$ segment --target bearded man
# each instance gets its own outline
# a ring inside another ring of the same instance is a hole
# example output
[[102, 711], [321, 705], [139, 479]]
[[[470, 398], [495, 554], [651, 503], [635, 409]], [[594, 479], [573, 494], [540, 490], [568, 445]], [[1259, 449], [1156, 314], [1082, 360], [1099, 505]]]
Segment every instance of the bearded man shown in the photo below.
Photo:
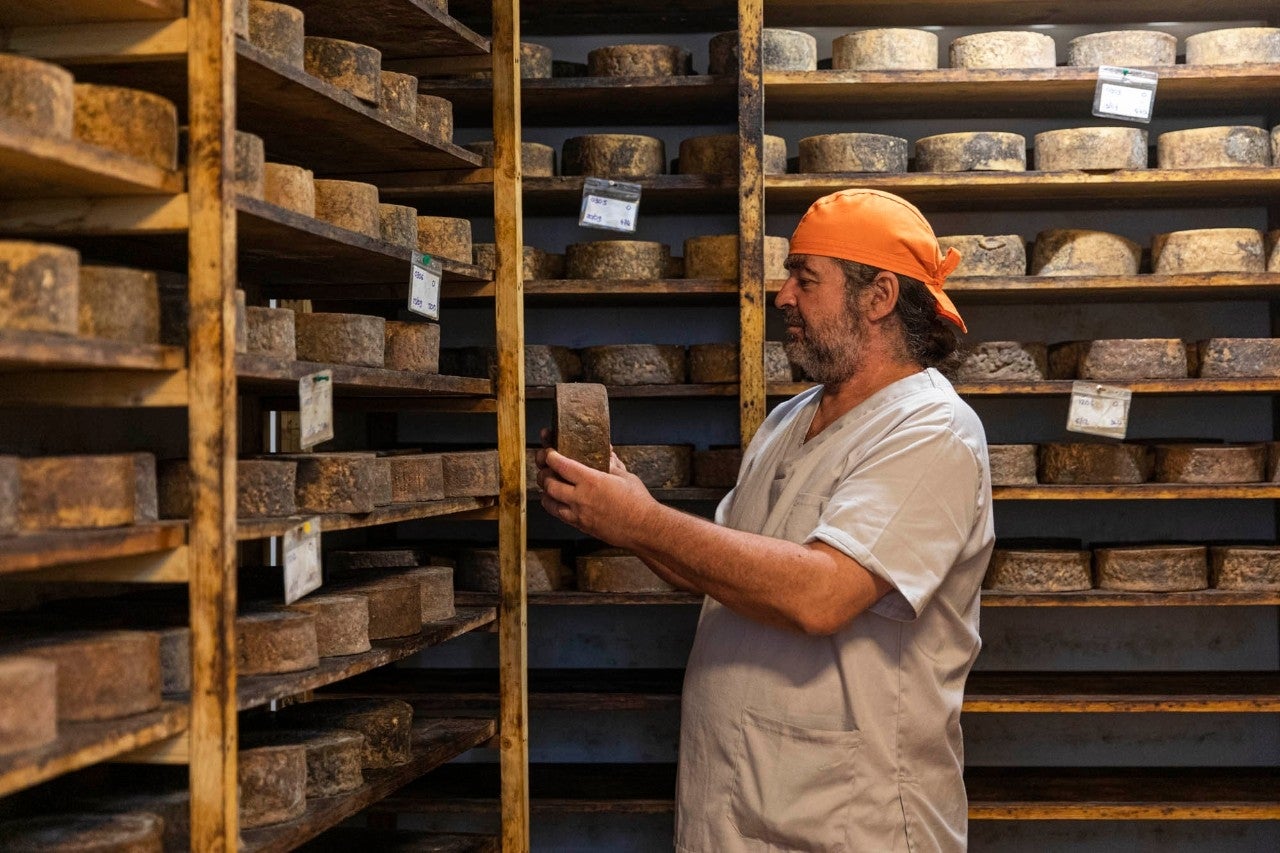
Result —
[[960, 260], [954, 249], [942, 254], [930, 225], [913, 205], [888, 193], [853, 188], [818, 199], [802, 218], [791, 239], [787, 279], [775, 301], [786, 322], [788, 356], [819, 384], [774, 409], [746, 450], [736, 486], [720, 504], [714, 523], [658, 504], [614, 456], [610, 472], [597, 472], [548, 449], [537, 453], [543, 507], [554, 516], [614, 545], [630, 549], [667, 581], [706, 596], [685, 679], [682, 706], [675, 847], [681, 853], [778, 853], [783, 850], [882, 853], [965, 850], [968, 828], [959, 719], [965, 680], [979, 649], [979, 590], [994, 540], [986, 440], [980, 421], [935, 368], [957, 348], [953, 327], [966, 328], [942, 284]]

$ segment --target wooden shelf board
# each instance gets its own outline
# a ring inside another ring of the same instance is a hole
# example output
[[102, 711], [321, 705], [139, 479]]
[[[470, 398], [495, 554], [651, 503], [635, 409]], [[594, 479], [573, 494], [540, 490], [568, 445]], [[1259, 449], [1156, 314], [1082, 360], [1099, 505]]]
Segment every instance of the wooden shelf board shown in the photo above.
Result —
[[501, 846], [498, 837], [471, 833], [431, 833], [402, 830], [377, 830], [363, 827], [359, 828], [341, 828], [330, 830], [315, 840], [297, 848], [300, 853], [346, 853], [361, 849], [377, 851], [381, 853], [499, 853]]
[[1131, 485], [1058, 485], [998, 486], [993, 488], [993, 498], [997, 500], [1095, 500], [1236, 499], [1280, 499], [1280, 484], [1262, 483], [1220, 485], [1144, 483]]
[[[439, 183], [420, 175], [387, 173], [373, 177], [382, 189], [382, 201], [421, 207], [426, 213], [430, 208], [451, 215], [487, 215], [492, 213], [492, 184], [486, 181]], [[663, 175], [635, 180], [642, 186], [642, 204], [647, 213], [732, 212], [736, 210], [738, 195], [737, 176]], [[523, 204], [525, 216], [574, 213], [579, 209], [584, 178], [580, 176], [526, 177], [523, 182]]]
[[58, 140], [34, 134], [7, 118], [0, 117], [0, 199], [22, 199], [174, 194], [183, 191], [184, 175], [180, 170], [168, 170], [75, 140]]
[[295, 820], [281, 824], [243, 831], [241, 849], [249, 853], [281, 853], [292, 850], [361, 811], [438, 766], [490, 740], [496, 734], [496, 722], [491, 719], [441, 719], [415, 721], [413, 731], [413, 755], [407, 763], [388, 769], [364, 771], [365, 785], [349, 794], [308, 800], [306, 814]]
[[490, 50], [489, 40], [476, 33], [427, 0], [365, 0], [361, 5], [359, 15], [352, 15], [350, 4], [344, 0], [296, 0], [292, 5], [304, 12], [307, 35], [344, 39], [378, 48], [384, 59], [486, 55]]
[[460, 608], [453, 618], [425, 624], [418, 635], [373, 641], [373, 649], [361, 654], [321, 658], [319, 666], [310, 670], [279, 675], [243, 676], [237, 680], [237, 708], [242, 711], [264, 705], [271, 701], [321, 688], [410, 656], [424, 649], [440, 644], [491, 623], [496, 619], [496, 611], [493, 607], [481, 608]]
[[0, 756], [0, 797], [48, 780], [65, 773], [99, 763], [141, 747], [167, 739], [186, 730], [188, 723], [188, 706], [184, 703], [165, 700], [157, 710], [112, 720], [89, 722], [58, 722], [58, 739], [45, 746], [23, 752]]
[[[552, 279], [524, 280], [523, 286], [526, 303], [553, 304], [559, 301], [581, 306], [586, 299], [639, 301], [648, 299], [665, 304], [687, 297], [701, 298], [722, 297], [719, 301], [726, 303], [738, 296], [738, 285], [736, 281], [708, 279], [607, 280]], [[492, 281], [474, 284], [464, 283], [444, 287], [442, 296], [446, 299], [493, 299], [495, 286]]]
[[[1126, 388], [1136, 394], [1167, 395], [1192, 394], [1268, 394], [1280, 392], [1280, 378], [1249, 378], [1243, 379], [1126, 380], [1107, 380], [1106, 385]], [[1015, 381], [1005, 380], [981, 382], [954, 382], [954, 388], [959, 395], [972, 397], [1015, 396], [1054, 396], [1069, 395], [1072, 390], [1073, 380]], [[775, 397], [791, 397], [814, 386], [809, 382], [769, 383], [767, 395]]]
[[[609, 398], [680, 398], [703, 397], [736, 397], [740, 387], [735, 383], [708, 384], [666, 384], [615, 386], [606, 386]], [[554, 395], [554, 386], [526, 386], [526, 399], [552, 399]]]
[[184, 369], [186, 360], [182, 347], [130, 343], [60, 334], [9, 329], [0, 329], [0, 371], [59, 370], [90, 369], [169, 372]]
[[[370, 513], [321, 515], [321, 529], [326, 532], [364, 528], [456, 514], [490, 507], [496, 504], [496, 497], [467, 498], [451, 498], [435, 501], [392, 505], [378, 508]], [[237, 524], [236, 533], [238, 541], [254, 540], [283, 535], [288, 530], [302, 523], [307, 517], [240, 519]]]
[[72, 23], [90, 23], [147, 20], [167, 20], [182, 16], [184, 5], [183, 0], [52, 0], [39, 3], [9, 3], [0, 9], [0, 26], [50, 25]]
[[334, 394], [368, 396], [392, 395], [435, 396], [488, 396], [493, 393], [492, 382], [486, 379], [429, 374], [376, 368], [297, 361], [288, 361], [262, 356], [241, 354], [236, 356], [236, 370], [240, 391], [273, 392], [296, 390], [298, 379], [323, 370], [333, 371]]
[[1225, 18], [1222, 8], [1186, 0], [1138, 0], [1119, 6], [1098, 0], [1064, 3], [1059, 0], [905, 0], [867, 0], [854, 4], [838, 0], [769, 0], [765, 18], [767, 26], [793, 25], [811, 27], [834, 26], [913, 26], [928, 25], [1001, 26], [1010, 27], [1037, 24], [1087, 24], [1140, 23], [1152, 21], [1208, 21], [1250, 19], [1275, 19], [1277, 12], [1270, 0], [1242, 0], [1233, 3]]
[[186, 523], [167, 521], [133, 526], [101, 529], [56, 531], [21, 534], [9, 537], [0, 537], [0, 575], [31, 571], [70, 564], [135, 556], [171, 550], [186, 545], [187, 532]]
[[[522, 35], [586, 35], [635, 33], [641, 34], [681, 32], [702, 33], [733, 29], [737, 27], [735, 6], [716, 0], [659, 0], [642, 4], [600, 4], [582, 0], [524, 0], [519, 9]], [[450, 0], [450, 12], [479, 31], [489, 31], [492, 8], [488, 0]]]

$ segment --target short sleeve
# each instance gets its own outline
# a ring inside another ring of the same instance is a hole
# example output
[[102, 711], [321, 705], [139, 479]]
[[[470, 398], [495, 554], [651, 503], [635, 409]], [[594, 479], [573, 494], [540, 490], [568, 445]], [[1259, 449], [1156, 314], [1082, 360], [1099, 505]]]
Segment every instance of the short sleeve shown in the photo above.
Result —
[[846, 554], [895, 587], [871, 608], [872, 612], [899, 621], [913, 621], [930, 600], [964, 549], [979, 511], [982, 466], [975, 452], [949, 427], [935, 423], [903, 426], [886, 436], [868, 456], [838, 484], [808, 541], [822, 541]]

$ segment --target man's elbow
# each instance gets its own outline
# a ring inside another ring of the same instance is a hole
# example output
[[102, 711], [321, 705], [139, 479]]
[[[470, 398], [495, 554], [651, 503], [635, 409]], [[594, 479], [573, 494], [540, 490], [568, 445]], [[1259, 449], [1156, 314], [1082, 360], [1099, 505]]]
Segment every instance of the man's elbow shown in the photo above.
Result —
[[807, 636], [822, 637], [833, 635], [845, 627], [857, 614], [838, 609], [827, 607], [808, 608], [803, 612], [795, 615], [792, 620], [796, 629]]

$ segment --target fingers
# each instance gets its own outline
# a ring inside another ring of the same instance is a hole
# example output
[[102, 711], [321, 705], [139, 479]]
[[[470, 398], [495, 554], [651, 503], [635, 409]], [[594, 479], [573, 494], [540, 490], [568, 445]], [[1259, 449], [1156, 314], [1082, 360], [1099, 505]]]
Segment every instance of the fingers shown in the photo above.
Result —
[[593, 476], [600, 476], [601, 473], [550, 448], [545, 455], [546, 466], [552, 470], [559, 478], [570, 484], [577, 484]]

